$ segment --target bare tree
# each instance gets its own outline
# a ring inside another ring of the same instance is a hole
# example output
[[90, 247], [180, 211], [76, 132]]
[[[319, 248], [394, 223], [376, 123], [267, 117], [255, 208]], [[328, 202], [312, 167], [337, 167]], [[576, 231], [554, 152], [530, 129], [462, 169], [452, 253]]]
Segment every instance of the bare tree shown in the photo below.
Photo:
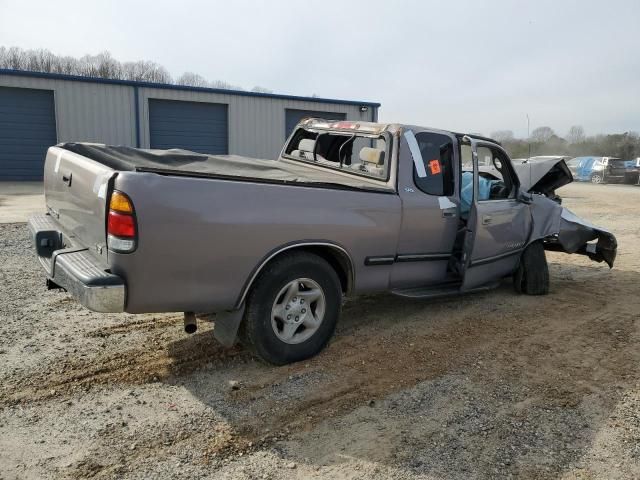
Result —
[[26, 55], [24, 51], [16, 47], [6, 48], [3, 47], [2, 60], [2, 67], [7, 69], [24, 70], [27, 66]]
[[268, 94], [273, 93], [273, 91], [267, 88], [259, 86], [254, 86], [251, 91], [253, 92], [260, 93], [264, 93]]
[[585, 141], [585, 136], [584, 127], [577, 125], [570, 127], [570, 128], [566, 138], [569, 144], [576, 144], [581, 143]]
[[[84, 76], [156, 83], [174, 83], [173, 79], [165, 67], [152, 61], [121, 62], [116, 59], [107, 51], [94, 55], [86, 55], [80, 58], [56, 55], [46, 49], [26, 50], [16, 47], [0, 47], [0, 68], [19, 70]], [[224, 89], [244, 90], [240, 87], [220, 80], [208, 81], [200, 75], [187, 71], [176, 80], [176, 84], [203, 87], [208, 87]], [[262, 87], [255, 87], [254, 91], [272, 92]]]
[[146, 61], [137, 61], [135, 62], [128, 62], [121, 64], [121, 69], [120, 78], [126, 80], [138, 81], [154, 83], [173, 83], [173, 79], [164, 67], [154, 62]]
[[197, 87], [208, 87], [210, 84], [205, 78], [198, 74], [191, 72], [185, 72], [176, 80], [176, 84], [181, 85]]
[[546, 126], [542, 126], [533, 130], [530, 137], [531, 141], [538, 143], [545, 143], [549, 141], [554, 135], [555, 137], [555, 132], [550, 127]]
[[80, 70], [80, 61], [74, 57], [68, 56], [59, 56], [53, 66], [52, 72], [57, 73], [70, 75], [79, 74]]
[[144, 70], [145, 68], [143, 62], [126, 62], [122, 64], [122, 79], [127, 80], [134, 81], [142, 79], [144, 75]]
[[112, 57], [110, 53], [105, 51], [95, 55], [85, 55], [80, 60], [80, 66], [83, 71], [82, 75], [100, 78], [112, 78], [119, 79], [122, 75], [122, 67], [121, 63]]
[[33, 50], [27, 51], [24, 59], [25, 65], [25, 69], [32, 71], [51, 72], [56, 62], [56, 57], [50, 51], [42, 49]]
[[233, 90], [243, 90], [245, 89], [239, 86], [235, 85], [234, 85], [224, 81], [219, 80], [215, 80], [209, 83], [212, 88], [226, 89]]
[[148, 61], [141, 61], [137, 62], [140, 66], [141, 78], [138, 80], [153, 83], [173, 83], [173, 80], [166, 68], [154, 62]]
[[514, 140], [514, 132], [511, 130], [500, 130], [491, 133], [491, 138], [495, 139], [497, 141], [502, 143], [512, 141]]

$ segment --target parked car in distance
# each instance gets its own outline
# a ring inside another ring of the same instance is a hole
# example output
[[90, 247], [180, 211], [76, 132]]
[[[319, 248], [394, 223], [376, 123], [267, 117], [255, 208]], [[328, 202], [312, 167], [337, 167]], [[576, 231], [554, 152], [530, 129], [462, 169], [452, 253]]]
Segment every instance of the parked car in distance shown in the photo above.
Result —
[[[195, 332], [198, 318], [214, 316], [214, 334], [225, 346], [235, 343], [236, 335], [255, 355], [275, 365], [303, 360], [319, 352], [331, 338], [340, 314], [343, 296], [387, 291], [408, 298], [430, 298], [487, 289], [512, 276], [515, 291], [535, 295], [548, 293], [550, 279], [544, 250], [580, 254], [613, 267], [617, 246], [614, 234], [582, 220], [546, 196], [573, 179], [563, 161], [539, 165], [520, 178], [506, 152], [492, 139], [409, 125], [306, 119], [295, 128], [276, 161], [233, 156], [214, 156], [179, 150], [148, 150], [81, 143], [64, 143], [48, 149], [44, 171], [46, 214], [34, 216], [29, 223], [36, 251], [50, 288], [63, 288], [88, 309], [104, 312], [184, 312], [185, 332]], [[486, 179], [479, 167], [480, 159], [495, 169]]]
[[634, 159], [627, 162], [627, 173], [626, 171], [627, 179], [627, 183], [631, 183], [636, 185], [640, 185], [640, 156]]
[[589, 181], [596, 184], [609, 183], [637, 183], [640, 170], [637, 160], [625, 160], [614, 157], [577, 157], [567, 161], [567, 165], [572, 172], [574, 177], [578, 181]]
[[579, 166], [581, 162], [583, 157], [577, 157], [566, 160], [565, 162], [567, 166], [571, 172], [574, 179], [575, 180], [577, 180], [578, 170], [578, 166]]

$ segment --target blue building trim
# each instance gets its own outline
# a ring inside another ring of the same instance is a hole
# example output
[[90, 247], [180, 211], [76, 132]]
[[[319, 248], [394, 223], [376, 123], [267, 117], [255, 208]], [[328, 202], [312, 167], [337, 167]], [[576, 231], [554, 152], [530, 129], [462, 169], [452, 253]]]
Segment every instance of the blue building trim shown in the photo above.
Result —
[[135, 123], [135, 127], [136, 147], [139, 148], [141, 147], [140, 130], [140, 123], [139, 100], [139, 90], [137, 86], [134, 86], [134, 101]]
[[22, 76], [26, 77], [85, 82], [92, 83], [98, 83], [148, 88], [175, 90], [232, 95], [243, 96], [268, 98], [273, 99], [288, 100], [349, 105], [366, 106], [376, 109], [382, 104], [374, 102], [333, 99], [314, 97], [310, 97], [276, 94], [200, 87], [183, 86], [179, 85], [145, 82], [112, 79], [96, 78], [83, 76], [49, 73], [26, 71], [7, 69], [0, 69], [0, 75]]

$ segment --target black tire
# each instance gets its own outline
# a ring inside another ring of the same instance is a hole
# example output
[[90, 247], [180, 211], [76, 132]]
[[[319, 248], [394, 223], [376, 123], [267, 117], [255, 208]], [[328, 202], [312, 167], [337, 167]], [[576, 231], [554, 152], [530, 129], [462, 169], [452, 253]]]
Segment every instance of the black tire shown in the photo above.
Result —
[[549, 277], [548, 264], [546, 259], [544, 247], [542, 241], [537, 241], [530, 244], [524, 251], [521, 256], [520, 263], [514, 275], [513, 279], [514, 287], [517, 292], [532, 295], [546, 295], [549, 291]]
[[[303, 360], [315, 355], [323, 349], [333, 335], [340, 314], [342, 299], [342, 292], [340, 280], [334, 269], [322, 257], [306, 252], [299, 252], [286, 255], [269, 263], [256, 280], [247, 298], [245, 314], [239, 332], [241, 342], [255, 355], [266, 362], [277, 365], [283, 365]], [[281, 289], [289, 283], [300, 278], [310, 279], [318, 284], [324, 293], [325, 309], [322, 321], [312, 336], [301, 343], [294, 344], [286, 343], [277, 336], [272, 326], [272, 308]]]

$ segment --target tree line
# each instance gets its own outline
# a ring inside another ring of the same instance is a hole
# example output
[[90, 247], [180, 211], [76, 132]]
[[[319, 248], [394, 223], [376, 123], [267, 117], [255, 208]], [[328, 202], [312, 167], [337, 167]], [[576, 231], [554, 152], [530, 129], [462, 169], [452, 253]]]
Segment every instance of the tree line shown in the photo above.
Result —
[[[71, 56], [57, 55], [46, 49], [24, 49], [17, 47], [8, 47], [0, 46], [0, 68], [27, 71], [84, 76], [88, 77], [171, 84], [187, 86], [240, 90], [246, 90], [240, 86], [231, 84], [221, 80], [209, 80], [198, 74], [191, 72], [186, 72], [174, 79], [165, 67], [155, 62], [142, 60], [137, 61], [123, 62], [116, 59], [107, 51], [92, 55], [88, 54], [78, 58]], [[264, 93], [273, 93], [269, 89], [255, 85], [250, 91]]]
[[584, 156], [610, 156], [625, 159], [631, 159], [640, 157], [640, 135], [636, 132], [626, 132], [618, 134], [599, 134], [591, 136], [587, 136], [582, 126], [577, 125], [571, 127], [564, 137], [559, 136], [553, 129], [547, 126], [538, 127], [532, 131], [528, 139], [516, 139], [512, 130], [502, 130], [491, 133], [491, 137], [500, 142], [512, 158], [526, 158], [530, 156], [547, 155], [560, 155], [573, 157]]

